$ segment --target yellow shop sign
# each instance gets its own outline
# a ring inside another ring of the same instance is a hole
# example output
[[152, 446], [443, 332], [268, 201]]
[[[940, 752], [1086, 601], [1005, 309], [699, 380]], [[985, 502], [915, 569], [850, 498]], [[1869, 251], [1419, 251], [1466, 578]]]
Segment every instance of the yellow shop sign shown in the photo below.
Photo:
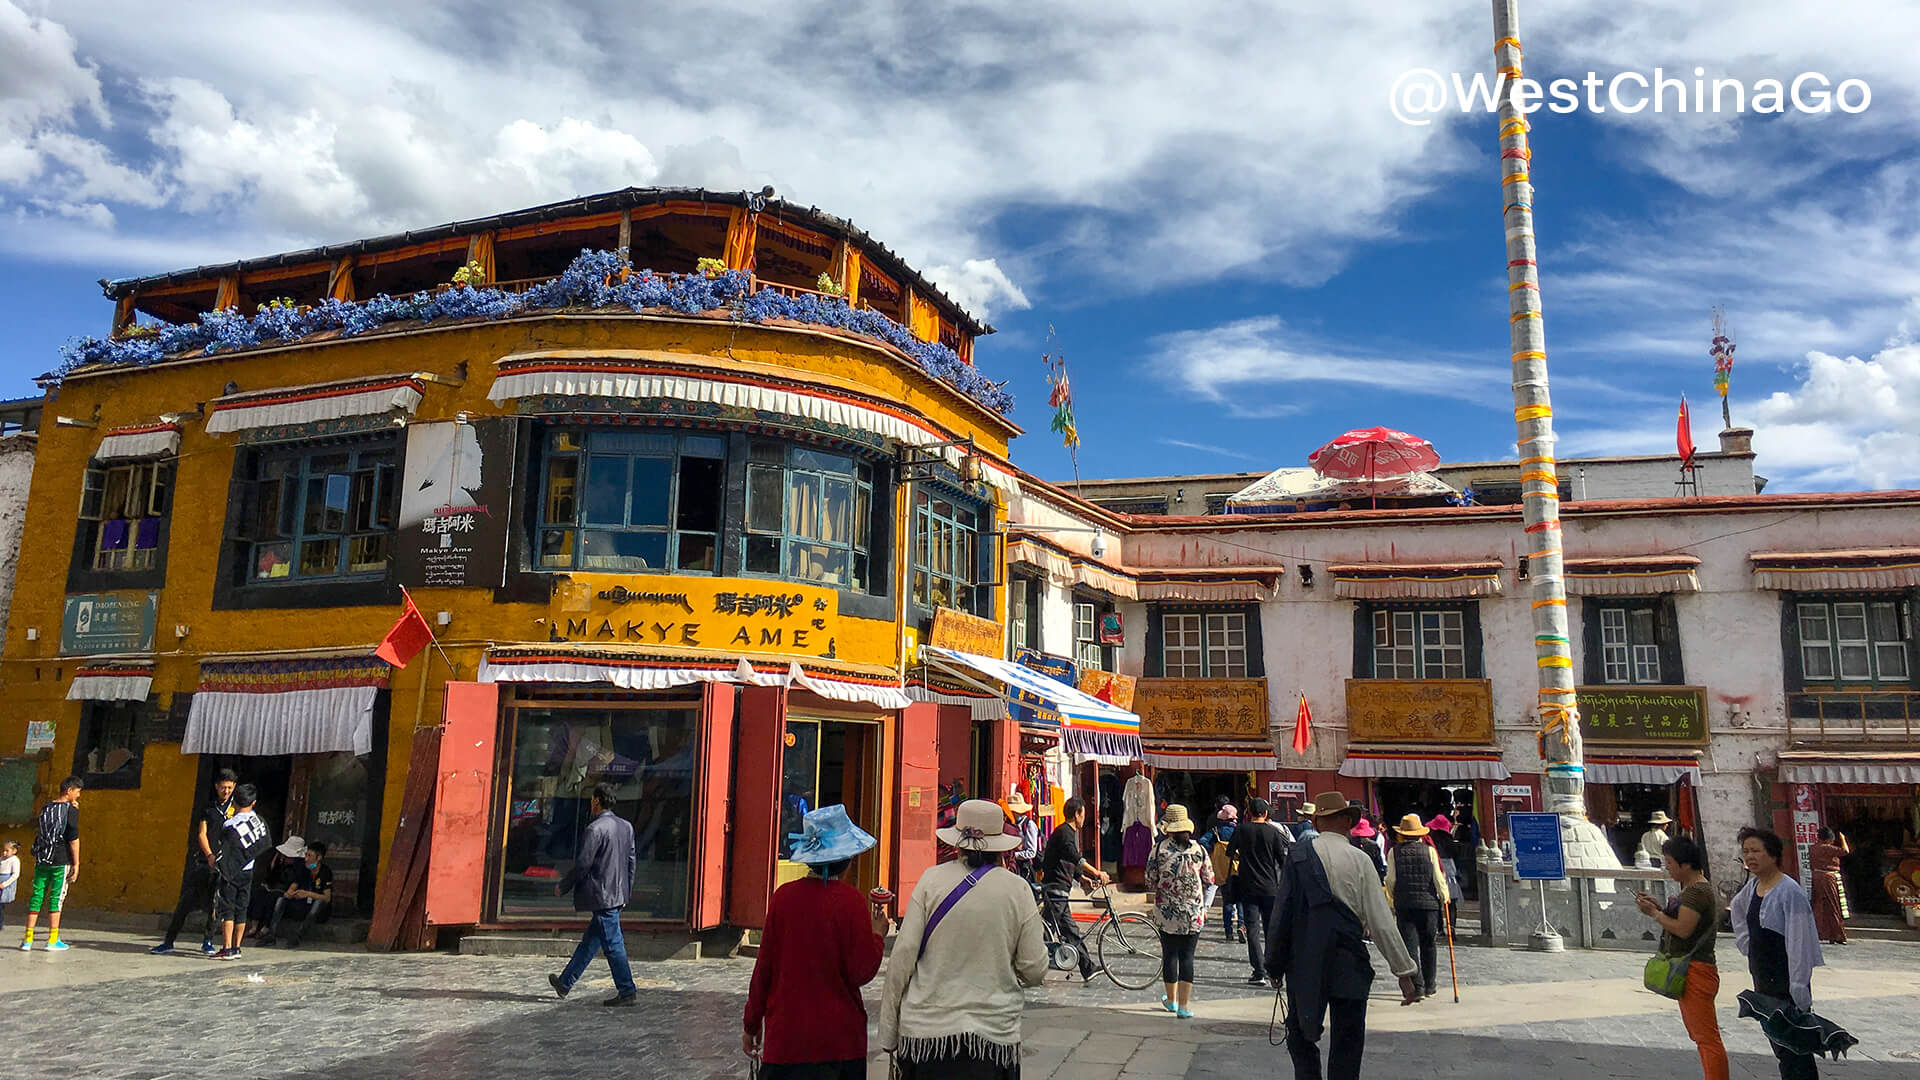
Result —
[[783, 653], [849, 661], [892, 663], [891, 622], [841, 617], [836, 590], [788, 582], [751, 579], [577, 575], [558, 584], [550, 604], [548, 620], [555, 640], [584, 643], [661, 646], [728, 653]]

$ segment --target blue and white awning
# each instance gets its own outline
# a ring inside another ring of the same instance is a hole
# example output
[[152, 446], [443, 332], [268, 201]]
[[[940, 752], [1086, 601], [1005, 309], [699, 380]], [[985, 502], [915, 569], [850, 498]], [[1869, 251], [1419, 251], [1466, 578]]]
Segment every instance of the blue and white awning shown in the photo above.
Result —
[[1040, 701], [1045, 707], [1058, 713], [1063, 719], [1063, 746], [1076, 755], [1128, 761], [1142, 760], [1138, 716], [1040, 672], [1012, 661], [925, 645], [922, 650], [925, 662], [953, 677], [978, 685], [972, 676], [979, 675], [1004, 683], [1005, 692], [1021, 691]]

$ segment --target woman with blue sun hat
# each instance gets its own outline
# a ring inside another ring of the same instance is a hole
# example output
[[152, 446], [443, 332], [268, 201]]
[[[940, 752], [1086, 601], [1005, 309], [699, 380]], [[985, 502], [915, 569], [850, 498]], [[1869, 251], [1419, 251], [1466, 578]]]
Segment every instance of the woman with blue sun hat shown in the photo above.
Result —
[[780, 887], [772, 897], [752, 977], [744, 1018], [743, 1051], [758, 1064], [757, 1075], [765, 1080], [863, 1080], [866, 1074], [867, 1016], [860, 989], [875, 977], [881, 964], [888, 921], [883, 911], [841, 878], [855, 859], [875, 846], [876, 839], [852, 823], [844, 806], [836, 803], [804, 815], [801, 838], [788, 858], [811, 867], [809, 875]]

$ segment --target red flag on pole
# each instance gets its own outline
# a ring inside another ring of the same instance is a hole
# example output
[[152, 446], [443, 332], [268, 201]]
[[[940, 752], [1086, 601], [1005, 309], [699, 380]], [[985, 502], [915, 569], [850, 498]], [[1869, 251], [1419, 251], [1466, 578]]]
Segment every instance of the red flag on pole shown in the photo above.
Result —
[[1695, 447], [1691, 435], [1690, 416], [1684, 393], [1679, 410], [1677, 424], [1677, 448], [1683, 467], [1690, 465], [1695, 454]]
[[423, 649], [435, 640], [433, 632], [403, 587], [404, 612], [388, 632], [376, 652], [376, 657], [396, 667], [404, 667]]
[[1311, 711], [1306, 697], [1302, 694], [1299, 700], [1292, 746], [1296, 753], [1305, 754], [1311, 744]]

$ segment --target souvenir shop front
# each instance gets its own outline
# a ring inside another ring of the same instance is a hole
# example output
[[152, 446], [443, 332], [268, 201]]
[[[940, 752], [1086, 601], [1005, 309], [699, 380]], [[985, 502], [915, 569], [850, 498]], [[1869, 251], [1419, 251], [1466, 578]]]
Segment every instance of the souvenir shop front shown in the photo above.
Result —
[[1173, 679], [1141, 679], [1134, 700], [1141, 719], [1141, 740], [1159, 804], [1184, 804], [1199, 828], [1204, 829], [1221, 797], [1242, 809], [1251, 795], [1265, 795], [1265, 781], [1277, 775], [1278, 764], [1269, 732], [1267, 685], [1265, 678]]
[[1349, 783], [1364, 783], [1363, 800], [1389, 826], [1411, 812], [1424, 821], [1442, 813], [1457, 820], [1469, 809], [1476, 821], [1485, 820], [1495, 804], [1491, 787], [1512, 778], [1494, 741], [1490, 683], [1483, 679], [1392, 680], [1384, 679], [1350, 679], [1347, 684], [1349, 747], [1337, 774]]
[[1779, 754], [1779, 783], [1775, 785], [1776, 831], [1791, 838], [1801, 878], [1807, 877], [1807, 851], [1823, 825], [1846, 837], [1850, 852], [1842, 859], [1841, 878], [1851, 913], [1895, 917], [1911, 925], [1920, 924], [1920, 753], [1892, 750], [1791, 750]]
[[[1688, 834], [1702, 841], [1709, 852], [1719, 838], [1703, 836], [1698, 801], [1700, 757], [1708, 738], [1703, 687], [1649, 685], [1645, 686], [1583, 686], [1578, 689], [1582, 733], [1585, 743], [1586, 795], [1590, 821], [1601, 827], [1624, 866], [1635, 866], [1641, 837], [1654, 825], [1655, 814], [1669, 819], [1658, 826], [1670, 835]], [[1647, 861], [1657, 866], [1657, 855]]]

